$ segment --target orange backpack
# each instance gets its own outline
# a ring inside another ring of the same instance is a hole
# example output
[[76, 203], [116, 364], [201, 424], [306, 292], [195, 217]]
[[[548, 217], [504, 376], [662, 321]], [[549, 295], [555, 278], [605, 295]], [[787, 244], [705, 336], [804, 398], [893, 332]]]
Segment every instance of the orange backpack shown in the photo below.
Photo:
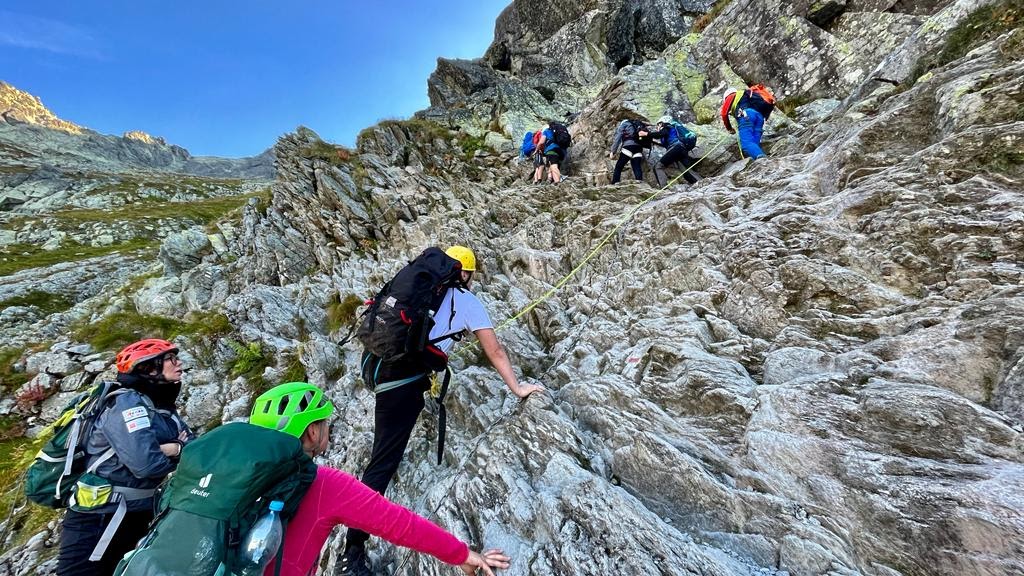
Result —
[[749, 88], [749, 92], [751, 96], [756, 95], [762, 99], [766, 103], [772, 106], [775, 104], [775, 98], [771, 90], [764, 85], [759, 83]]

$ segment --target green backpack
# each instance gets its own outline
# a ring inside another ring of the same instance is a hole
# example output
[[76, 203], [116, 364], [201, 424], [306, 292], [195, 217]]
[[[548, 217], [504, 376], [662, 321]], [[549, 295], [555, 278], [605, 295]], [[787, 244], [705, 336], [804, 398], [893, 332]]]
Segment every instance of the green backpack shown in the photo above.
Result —
[[[107, 404], [107, 400], [124, 391], [116, 382], [102, 382], [74, 398], [52, 426], [53, 434], [36, 456], [26, 473], [24, 489], [27, 498], [35, 503], [57, 509], [67, 507], [70, 498], [77, 481], [86, 471], [85, 441], [92, 432], [95, 421]], [[112, 448], [94, 462], [93, 469], [113, 455]]]
[[238, 422], [220, 426], [187, 445], [183, 451], [177, 470], [172, 476], [161, 498], [158, 514], [148, 533], [135, 550], [121, 559], [114, 576], [153, 576], [171, 574], [187, 574], [191, 576], [234, 574], [239, 572], [243, 564], [239, 548], [252, 525], [267, 511], [270, 501], [279, 500], [285, 504], [280, 516], [285, 524], [294, 515], [302, 498], [315, 478], [317, 466], [303, 451], [299, 439], [281, 432]]

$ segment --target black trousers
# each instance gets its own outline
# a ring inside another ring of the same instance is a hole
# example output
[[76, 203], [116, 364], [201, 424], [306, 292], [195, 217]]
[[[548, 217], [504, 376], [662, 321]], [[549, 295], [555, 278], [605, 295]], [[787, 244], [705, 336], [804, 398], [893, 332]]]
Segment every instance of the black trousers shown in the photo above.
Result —
[[[685, 168], [689, 168], [694, 165], [698, 161], [689, 155], [690, 150], [681, 145], [677, 144], [670, 147], [661, 158], [658, 166], [655, 172], [659, 185], [664, 186], [667, 182], [667, 176], [664, 169], [677, 162], [682, 163]], [[694, 184], [699, 180], [699, 176], [691, 169], [683, 173], [683, 178], [690, 184]]]
[[[424, 391], [429, 388], [429, 377], [425, 375], [422, 379], [376, 395], [375, 404], [374, 440], [370, 458], [361, 478], [362, 482], [374, 490], [383, 495], [400, 464], [412, 432], [420, 413], [424, 407]], [[355, 547], [363, 548], [369, 536], [366, 532], [350, 528], [346, 537], [346, 550]]]
[[68, 510], [62, 524], [57, 571], [57, 576], [110, 576], [124, 555], [135, 548], [136, 544], [147, 534], [148, 527], [154, 516], [150, 510], [127, 512], [100, 561], [92, 562], [88, 560], [113, 514], [96, 514], [84, 513]]
[[643, 158], [642, 151], [642, 147], [638, 145], [628, 145], [621, 148], [633, 155], [632, 158], [621, 152], [621, 150], [613, 172], [612, 185], [620, 181], [622, 170], [627, 162], [631, 165], [634, 176], [636, 180], [643, 180], [642, 169]]

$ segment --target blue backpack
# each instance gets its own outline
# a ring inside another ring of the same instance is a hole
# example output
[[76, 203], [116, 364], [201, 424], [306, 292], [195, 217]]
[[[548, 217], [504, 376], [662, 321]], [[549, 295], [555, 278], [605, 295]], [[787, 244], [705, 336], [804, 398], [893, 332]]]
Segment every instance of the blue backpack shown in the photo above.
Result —
[[520, 153], [520, 159], [531, 155], [534, 151], [536, 147], [534, 143], [534, 132], [527, 132], [524, 136], [521, 146]]
[[[671, 127], [675, 137], [685, 149], [690, 150], [696, 146], [697, 139], [697, 135], [680, 123], [673, 121]], [[669, 145], [673, 140], [671, 133], [667, 138]]]

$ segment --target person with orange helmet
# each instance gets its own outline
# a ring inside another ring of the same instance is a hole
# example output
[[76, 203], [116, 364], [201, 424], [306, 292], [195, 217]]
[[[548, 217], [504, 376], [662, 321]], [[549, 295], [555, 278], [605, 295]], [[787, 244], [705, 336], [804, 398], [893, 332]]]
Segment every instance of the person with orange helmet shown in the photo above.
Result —
[[154, 494], [165, 477], [175, 469], [183, 446], [194, 438], [194, 434], [177, 413], [175, 402], [181, 390], [182, 366], [177, 347], [163, 339], [145, 339], [126, 346], [116, 356], [116, 385], [111, 386], [103, 401], [106, 406], [89, 429], [83, 431], [85, 451], [88, 456], [86, 471], [77, 482], [62, 527], [57, 572], [58, 576], [103, 576], [112, 574], [120, 558], [133, 548], [153, 518]]

